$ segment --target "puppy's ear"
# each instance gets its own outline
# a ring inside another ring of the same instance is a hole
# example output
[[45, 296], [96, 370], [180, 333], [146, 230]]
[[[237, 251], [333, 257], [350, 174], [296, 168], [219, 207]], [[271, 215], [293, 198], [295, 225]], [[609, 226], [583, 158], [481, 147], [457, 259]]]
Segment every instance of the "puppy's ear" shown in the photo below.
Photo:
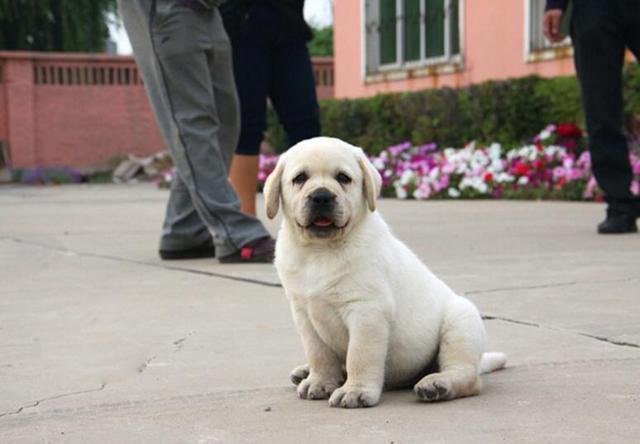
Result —
[[358, 148], [357, 161], [363, 173], [364, 180], [363, 182], [364, 192], [367, 202], [369, 210], [372, 212], [376, 210], [376, 200], [381, 191], [382, 181], [380, 174], [370, 161], [361, 148]]
[[282, 186], [281, 181], [284, 168], [284, 155], [281, 155], [273, 172], [268, 177], [265, 183], [264, 192], [266, 211], [268, 218], [273, 219], [278, 212], [282, 190], [281, 191]]

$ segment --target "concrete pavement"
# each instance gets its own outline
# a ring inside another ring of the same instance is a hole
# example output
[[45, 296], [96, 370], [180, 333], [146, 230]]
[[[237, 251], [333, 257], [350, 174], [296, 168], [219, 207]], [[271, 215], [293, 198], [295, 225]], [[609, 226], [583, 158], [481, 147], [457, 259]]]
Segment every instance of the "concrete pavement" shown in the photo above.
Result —
[[302, 350], [273, 267], [266, 265], [219, 265], [214, 259], [172, 263], [160, 262], [155, 249], [168, 192], [147, 185], [113, 186], [0, 187], [0, 442], [114, 442], [389, 443], [446, 443], [539, 442], [637, 443], [640, 430], [640, 235], [605, 237], [595, 235], [595, 225], [604, 213], [600, 204], [478, 201], [406, 202], [383, 199], [379, 208], [396, 233], [448, 284], [474, 301], [486, 317], [490, 349], [508, 353], [508, 369], [486, 376], [482, 396], [435, 404], [419, 404], [411, 391], [386, 392], [376, 408], [350, 411], [329, 408], [325, 401], [299, 401], [287, 376], [290, 369], [303, 361]]

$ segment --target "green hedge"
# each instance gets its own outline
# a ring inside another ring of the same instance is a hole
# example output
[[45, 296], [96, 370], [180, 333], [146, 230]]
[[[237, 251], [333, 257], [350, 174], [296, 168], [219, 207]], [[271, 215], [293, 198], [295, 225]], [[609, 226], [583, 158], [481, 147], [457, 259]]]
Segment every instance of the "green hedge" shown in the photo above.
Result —
[[[322, 134], [337, 137], [362, 147], [372, 155], [389, 146], [407, 141], [417, 144], [435, 142], [442, 146], [462, 146], [472, 140], [482, 143], [499, 142], [508, 147], [517, 145], [536, 134], [549, 123], [574, 123], [582, 125], [584, 119], [579, 88], [575, 77], [560, 77], [548, 79], [532, 76], [501, 81], [490, 81], [459, 89], [446, 88], [397, 94], [384, 94], [369, 98], [353, 99], [331, 99], [321, 101]], [[624, 75], [626, 114], [640, 114], [640, 69], [636, 63], [627, 66]], [[279, 153], [288, 147], [285, 134], [278, 123], [274, 112], [270, 110], [268, 120], [267, 142]]]

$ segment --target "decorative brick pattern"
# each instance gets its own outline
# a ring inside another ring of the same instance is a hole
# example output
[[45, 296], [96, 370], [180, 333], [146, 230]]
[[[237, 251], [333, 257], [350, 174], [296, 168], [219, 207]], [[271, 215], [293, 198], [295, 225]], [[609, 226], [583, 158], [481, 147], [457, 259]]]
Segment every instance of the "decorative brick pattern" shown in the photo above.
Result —
[[[9, 147], [12, 168], [47, 166], [94, 167], [104, 166], [111, 159], [129, 154], [146, 156], [164, 149], [164, 143], [160, 135], [137, 68], [132, 57], [103, 55], [12, 52], [0, 52], [0, 139]], [[333, 64], [331, 58], [319, 58], [314, 64], [318, 96], [324, 98], [333, 97]]]

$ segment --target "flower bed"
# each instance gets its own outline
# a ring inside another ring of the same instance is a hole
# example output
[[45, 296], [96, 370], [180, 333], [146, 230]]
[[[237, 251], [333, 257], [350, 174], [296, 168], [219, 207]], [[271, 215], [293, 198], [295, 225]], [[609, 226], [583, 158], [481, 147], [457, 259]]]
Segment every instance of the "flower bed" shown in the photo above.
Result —
[[[491, 198], [581, 200], [603, 200], [602, 195], [591, 172], [591, 162], [589, 152], [584, 150], [581, 129], [572, 124], [548, 125], [531, 143], [508, 151], [497, 143], [484, 147], [471, 143], [460, 149], [448, 148], [440, 151], [435, 143], [417, 146], [406, 143], [390, 147], [370, 159], [383, 178], [382, 196], [402, 199]], [[260, 190], [275, 167], [278, 156], [262, 154], [260, 158], [260, 165], [258, 177]], [[640, 194], [640, 157], [631, 153], [630, 158], [634, 175], [630, 190], [635, 194]], [[171, 170], [163, 173], [158, 180], [162, 185], [169, 185], [175, 172]]]
[[[550, 125], [534, 138], [533, 143], [511, 150], [505, 150], [497, 143], [484, 148], [471, 143], [461, 149], [449, 148], [440, 151], [435, 144], [416, 146], [407, 143], [389, 147], [371, 160], [383, 178], [382, 196], [405, 199], [484, 198], [591, 200], [602, 200], [602, 195], [591, 172], [590, 154], [582, 148], [582, 131], [576, 125], [566, 124], [562, 125]], [[261, 185], [276, 165], [277, 155], [262, 156], [259, 178]], [[640, 194], [640, 157], [630, 154], [634, 175], [631, 191], [635, 194]]]

